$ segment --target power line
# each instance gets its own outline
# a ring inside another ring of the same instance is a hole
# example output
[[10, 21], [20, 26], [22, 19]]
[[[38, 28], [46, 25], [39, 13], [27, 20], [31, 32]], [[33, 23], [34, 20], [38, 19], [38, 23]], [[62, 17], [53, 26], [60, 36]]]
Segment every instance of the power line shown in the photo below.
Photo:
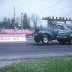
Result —
[[70, 15], [72, 13], [72, 9], [70, 12], [65, 15], [66, 16]]
[[64, 0], [59, 0], [59, 1], [52, 5], [39, 11], [37, 12], [40, 12], [46, 10], [55, 6], [63, 1]]

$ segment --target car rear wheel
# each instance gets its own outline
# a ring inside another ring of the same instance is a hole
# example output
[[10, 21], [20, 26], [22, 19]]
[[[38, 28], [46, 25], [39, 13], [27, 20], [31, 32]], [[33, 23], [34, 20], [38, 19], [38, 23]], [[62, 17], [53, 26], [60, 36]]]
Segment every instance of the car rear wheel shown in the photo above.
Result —
[[44, 44], [48, 44], [49, 40], [47, 35], [44, 35], [42, 38], [42, 43]]
[[72, 43], [72, 39], [68, 41], [71, 46]]
[[64, 44], [65, 42], [66, 41], [59, 40], [60, 45], [61, 44]]

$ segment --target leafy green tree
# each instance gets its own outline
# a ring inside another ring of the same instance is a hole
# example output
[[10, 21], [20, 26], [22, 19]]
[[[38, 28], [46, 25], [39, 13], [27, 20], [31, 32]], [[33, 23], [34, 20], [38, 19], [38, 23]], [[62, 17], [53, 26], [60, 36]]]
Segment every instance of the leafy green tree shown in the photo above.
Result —
[[30, 27], [30, 21], [26, 13], [23, 15], [23, 28], [25, 29], [29, 29]]
[[2, 22], [0, 22], [0, 29], [4, 28], [3, 27]]
[[3, 28], [7, 28], [8, 24], [9, 26], [7, 19], [8, 18], [4, 18], [2, 22]]
[[14, 26], [12, 22], [13, 20], [9, 18], [7, 19], [8, 18], [4, 18], [2, 22], [2, 24], [3, 28], [8, 29], [13, 29], [14, 27]]

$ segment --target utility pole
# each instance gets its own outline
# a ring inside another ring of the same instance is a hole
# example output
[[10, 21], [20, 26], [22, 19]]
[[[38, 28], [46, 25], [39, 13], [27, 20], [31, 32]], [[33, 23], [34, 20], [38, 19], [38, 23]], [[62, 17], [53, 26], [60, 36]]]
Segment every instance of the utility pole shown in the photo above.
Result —
[[21, 13], [21, 31], [23, 31], [23, 13]]
[[13, 6], [13, 10], [14, 16], [14, 30], [15, 28], [15, 6]]

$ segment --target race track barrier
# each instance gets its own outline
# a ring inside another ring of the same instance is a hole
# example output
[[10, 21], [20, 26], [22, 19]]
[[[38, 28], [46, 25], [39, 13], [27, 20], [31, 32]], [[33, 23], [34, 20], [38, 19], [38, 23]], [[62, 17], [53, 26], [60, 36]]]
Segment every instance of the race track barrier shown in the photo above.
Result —
[[24, 41], [22, 42], [28, 41], [26, 39], [26, 35], [24, 34], [0, 34], [0, 42], [15, 42]]

